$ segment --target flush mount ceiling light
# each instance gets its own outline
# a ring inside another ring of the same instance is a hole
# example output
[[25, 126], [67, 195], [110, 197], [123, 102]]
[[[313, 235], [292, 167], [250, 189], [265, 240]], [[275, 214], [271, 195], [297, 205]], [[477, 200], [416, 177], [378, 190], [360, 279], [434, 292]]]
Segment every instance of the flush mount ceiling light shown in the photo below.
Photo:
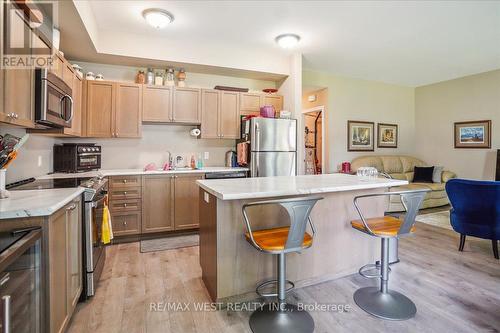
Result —
[[163, 28], [174, 21], [174, 16], [170, 13], [167, 11], [160, 9], [145, 9], [142, 14], [147, 23], [153, 27], [159, 29]]
[[275, 39], [276, 43], [281, 47], [286, 49], [295, 47], [298, 43], [300, 40], [300, 36], [299, 36], [295, 34], [284, 34], [277, 36]]

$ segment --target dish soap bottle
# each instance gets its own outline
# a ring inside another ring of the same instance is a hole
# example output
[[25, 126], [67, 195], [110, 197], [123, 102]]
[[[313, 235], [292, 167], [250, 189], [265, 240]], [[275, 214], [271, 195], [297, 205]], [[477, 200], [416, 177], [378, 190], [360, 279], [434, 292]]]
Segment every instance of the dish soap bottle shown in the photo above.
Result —
[[196, 169], [196, 164], [195, 159], [193, 154], [191, 157], [190, 166], [192, 169]]
[[203, 165], [204, 167], [203, 163], [202, 154], [200, 154], [202, 153], [198, 154], [197, 165], [197, 169], [203, 169]]

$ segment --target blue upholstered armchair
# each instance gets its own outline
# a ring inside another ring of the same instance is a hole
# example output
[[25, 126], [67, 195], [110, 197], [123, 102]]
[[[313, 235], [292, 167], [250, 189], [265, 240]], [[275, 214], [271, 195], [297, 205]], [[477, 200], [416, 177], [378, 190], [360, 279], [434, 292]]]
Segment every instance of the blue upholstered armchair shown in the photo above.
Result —
[[446, 184], [446, 191], [452, 206], [450, 217], [450, 221], [453, 228], [456, 232], [460, 233], [460, 238], [459, 251], [463, 251], [466, 235], [492, 240], [492, 247], [495, 258], [499, 260], [498, 245], [497, 241], [500, 240], [500, 182], [496, 181], [479, 181], [460, 179], [451, 179]]

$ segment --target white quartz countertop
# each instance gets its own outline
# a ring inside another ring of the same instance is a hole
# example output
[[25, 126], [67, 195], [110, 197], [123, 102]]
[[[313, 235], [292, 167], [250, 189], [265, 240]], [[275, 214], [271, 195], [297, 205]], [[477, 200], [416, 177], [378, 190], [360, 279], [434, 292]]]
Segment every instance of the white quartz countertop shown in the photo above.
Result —
[[248, 171], [248, 168], [236, 167], [235, 168], [229, 167], [205, 167], [201, 169], [185, 169], [171, 170], [167, 171], [161, 170], [145, 171], [142, 169], [103, 169], [96, 171], [85, 172], [77, 173], [55, 173], [38, 177], [36, 179], [47, 179], [88, 177], [94, 177], [100, 175], [104, 177], [109, 176], [139, 175], [159, 174], [202, 173], [234, 172], [243, 171]]
[[276, 177], [244, 178], [232, 179], [198, 180], [197, 182], [200, 187], [220, 199], [225, 200], [249, 199], [301, 195], [318, 194], [322, 193], [381, 188], [385, 188], [409, 184], [407, 181], [382, 178], [372, 179], [361, 179], [355, 175], [339, 174], [311, 175]]
[[36, 190], [31, 190], [9, 191], [11, 197], [4, 199], [0, 199], [0, 220], [5, 219], [28, 217], [47, 216], [52, 214], [80, 195], [86, 190], [82, 187], [75, 188], [50, 189]]

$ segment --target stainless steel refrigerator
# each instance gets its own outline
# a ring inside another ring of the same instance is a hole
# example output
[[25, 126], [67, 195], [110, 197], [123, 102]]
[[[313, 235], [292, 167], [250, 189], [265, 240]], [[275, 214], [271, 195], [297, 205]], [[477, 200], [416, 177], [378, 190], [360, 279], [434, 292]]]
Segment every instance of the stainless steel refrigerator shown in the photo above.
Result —
[[295, 119], [283, 119], [261, 118], [256, 117], [243, 122], [243, 134], [249, 143], [250, 155], [250, 177], [288, 176], [296, 175], [297, 153], [297, 123]]

